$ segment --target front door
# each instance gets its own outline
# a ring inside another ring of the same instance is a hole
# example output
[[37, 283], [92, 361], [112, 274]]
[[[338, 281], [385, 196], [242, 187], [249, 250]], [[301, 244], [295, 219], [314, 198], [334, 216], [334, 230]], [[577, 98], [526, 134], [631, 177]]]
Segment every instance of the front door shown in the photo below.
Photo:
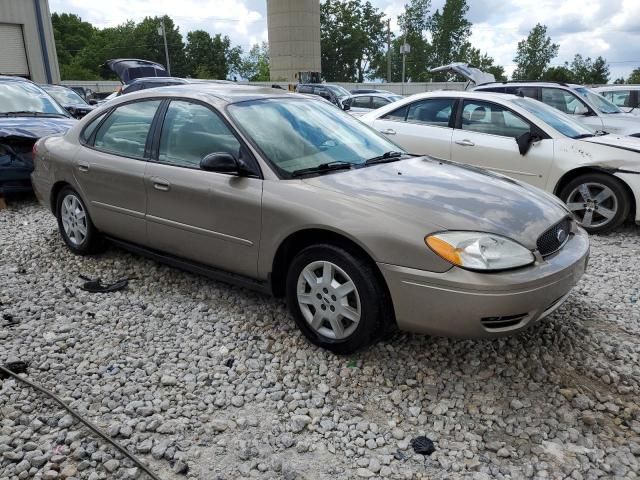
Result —
[[238, 157], [243, 151], [246, 160], [248, 154], [222, 118], [207, 105], [174, 99], [169, 105], [165, 116], [158, 144], [157, 157], [148, 163], [145, 175], [146, 188], [148, 193], [147, 226], [149, 242], [152, 247], [165, 252], [211, 266], [247, 276], [255, 276], [257, 272], [257, 260], [261, 227], [262, 179], [204, 171], [200, 169], [200, 161], [209, 153], [226, 152]]
[[534, 142], [525, 156], [520, 153], [516, 138], [531, 131], [533, 127], [530, 123], [504, 106], [489, 102], [474, 100], [464, 100], [461, 121], [453, 134], [452, 151], [452, 161], [479, 166], [509, 176], [541, 188], [545, 188], [548, 173], [552, 165], [554, 152], [552, 139], [542, 139]]

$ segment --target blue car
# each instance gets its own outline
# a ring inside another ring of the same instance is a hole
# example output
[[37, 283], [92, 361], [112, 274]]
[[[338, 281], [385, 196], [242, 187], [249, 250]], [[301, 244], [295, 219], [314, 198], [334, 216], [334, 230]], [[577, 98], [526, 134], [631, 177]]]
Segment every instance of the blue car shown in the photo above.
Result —
[[0, 196], [15, 193], [32, 191], [30, 176], [33, 169], [32, 150], [34, 145], [37, 140], [47, 135], [64, 133], [75, 124], [76, 120], [62, 107], [40, 87], [31, 81], [18, 77], [0, 76]]

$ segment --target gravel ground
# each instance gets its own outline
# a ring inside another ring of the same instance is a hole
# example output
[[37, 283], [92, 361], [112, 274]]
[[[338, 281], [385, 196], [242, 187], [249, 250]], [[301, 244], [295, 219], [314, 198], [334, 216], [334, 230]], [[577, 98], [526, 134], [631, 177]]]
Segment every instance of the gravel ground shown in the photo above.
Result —
[[[640, 470], [640, 228], [629, 226], [611, 235], [592, 238], [592, 256], [588, 272], [565, 305], [551, 317], [517, 337], [487, 341], [453, 340], [401, 334], [353, 357], [338, 357], [309, 345], [298, 332], [280, 301], [163, 266], [113, 248], [98, 257], [82, 258], [69, 253], [57, 233], [53, 216], [30, 200], [16, 202], [0, 214], [0, 365], [15, 358], [30, 362], [29, 376], [65, 399], [151, 466], [164, 479], [280, 478], [291, 479], [379, 477], [388, 478], [554, 479], [639, 478]], [[43, 396], [13, 380], [0, 381], [0, 478], [84, 479], [143, 478], [143, 474]], [[79, 273], [108, 280], [137, 276], [127, 290], [110, 294], [91, 294], [79, 289]], [[436, 452], [427, 457], [413, 453], [409, 439], [425, 434], [435, 442]]]

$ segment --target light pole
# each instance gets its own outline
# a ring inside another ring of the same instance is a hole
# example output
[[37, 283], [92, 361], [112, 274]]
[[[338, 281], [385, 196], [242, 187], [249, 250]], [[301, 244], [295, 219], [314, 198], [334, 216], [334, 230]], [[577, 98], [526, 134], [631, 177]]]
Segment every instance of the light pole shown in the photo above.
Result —
[[400, 52], [403, 56], [402, 69], [402, 95], [406, 94], [405, 93], [405, 80], [406, 60], [406, 56], [410, 51], [410, 45], [406, 43], [404, 43], [400, 48]]
[[165, 26], [164, 21], [164, 16], [161, 20], [161, 25], [158, 29], [158, 34], [163, 36], [164, 45], [166, 61], [166, 65], [167, 71], [169, 76], [171, 76], [171, 71], [169, 58], [168, 47], [167, 43]]

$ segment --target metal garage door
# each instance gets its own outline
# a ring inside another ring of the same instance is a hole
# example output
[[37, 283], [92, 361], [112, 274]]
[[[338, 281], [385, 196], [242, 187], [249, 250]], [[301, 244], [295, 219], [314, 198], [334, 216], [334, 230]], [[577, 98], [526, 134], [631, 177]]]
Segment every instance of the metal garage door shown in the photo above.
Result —
[[0, 50], [0, 74], [10, 75], [29, 76], [29, 71], [24, 42], [22, 27], [21, 25], [0, 23], [0, 45], [2, 46]]

